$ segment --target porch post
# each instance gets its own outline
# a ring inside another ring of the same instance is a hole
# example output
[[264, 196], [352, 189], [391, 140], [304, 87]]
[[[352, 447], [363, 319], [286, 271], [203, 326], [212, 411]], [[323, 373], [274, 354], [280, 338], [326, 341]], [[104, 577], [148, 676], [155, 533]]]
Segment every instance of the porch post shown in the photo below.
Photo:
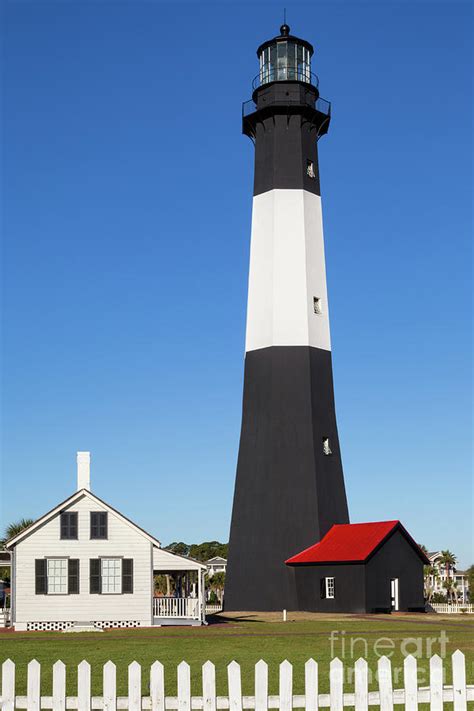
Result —
[[200, 589], [199, 593], [200, 597], [200, 603], [201, 619], [202, 623], [206, 623], [205, 608], [206, 603], [205, 598], [205, 570], [199, 570], [199, 577]]
[[201, 571], [202, 570], [198, 569], [198, 595], [199, 615], [202, 622], [202, 611], [201, 590]]

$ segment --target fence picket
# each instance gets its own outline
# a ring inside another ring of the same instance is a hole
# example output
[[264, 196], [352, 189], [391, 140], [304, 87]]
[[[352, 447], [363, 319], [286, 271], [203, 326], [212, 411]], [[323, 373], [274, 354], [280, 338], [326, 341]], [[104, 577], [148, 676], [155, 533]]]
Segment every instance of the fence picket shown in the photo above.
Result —
[[393, 711], [393, 691], [392, 684], [391, 665], [390, 661], [386, 656], [382, 656], [378, 661], [378, 678], [380, 698], [380, 711]]
[[53, 677], [52, 700], [52, 707], [53, 711], [65, 711], [66, 705], [66, 669], [65, 664], [58, 659], [53, 666]]
[[404, 661], [404, 678], [405, 700], [405, 711], [418, 711], [418, 694], [417, 671], [417, 662], [415, 657], [409, 654]]
[[91, 670], [90, 665], [87, 661], [83, 660], [78, 666], [78, 711], [91, 711]]
[[336, 657], [330, 662], [330, 707], [331, 711], [343, 711], [343, 662]]
[[138, 662], [134, 661], [128, 665], [128, 707], [129, 711], [141, 711], [141, 666]]
[[366, 660], [360, 657], [355, 663], [354, 667], [355, 673], [355, 711], [368, 711], [368, 666]]
[[40, 701], [40, 678], [41, 668], [39, 663], [36, 659], [29, 662], [27, 670], [27, 711], [39, 711], [41, 706]]
[[454, 703], [454, 711], [467, 711], [466, 675], [465, 670], [465, 656], [459, 649], [452, 654], [452, 668]]
[[233, 661], [227, 666], [228, 674], [228, 684], [229, 706], [229, 711], [242, 711], [241, 673], [239, 663]]
[[3, 711], [14, 711], [15, 705], [15, 663], [10, 659], [8, 659], [2, 663], [2, 687], [1, 691], [2, 695], [2, 699], [1, 706]]
[[430, 658], [430, 711], [443, 711], [443, 664], [442, 659], [437, 655]]
[[203, 711], [216, 711], [216, 682], [215, 667], [213, 663], [208, 660], [202, 667], [203, 709]]
[[162, 662], [156, 661], [151, 665], [150, 676], [150, 687], [151, 707], [151, 711], [165, 711], [165, 701], [164, 678], [164, 668]]
[[313, 659], [309, 659], [305, 664], [305, 707], [306, 711], [318, 711], [319, 704], [318, 693], [318, 663]]
[[103, 667], [103, 711], [116, 711], [116, 666], [112, 661], [108, 661]]
[[279, 671], [279, 691], [280, 703], [279, 707], [280, 711], [292, 711], [293, 687], [293, 668], [291, 664], [287, 659], [280, 664]]
[[191, 698], [190, 675], [190, 665], [183, 660], [178, 666], [177, 672], [178, 688], [178, 711], [191, 711]]
[[263, 660], [259, 660], [255, 666], [255, 711], [267, 711], [268, 707], [268, 664]]

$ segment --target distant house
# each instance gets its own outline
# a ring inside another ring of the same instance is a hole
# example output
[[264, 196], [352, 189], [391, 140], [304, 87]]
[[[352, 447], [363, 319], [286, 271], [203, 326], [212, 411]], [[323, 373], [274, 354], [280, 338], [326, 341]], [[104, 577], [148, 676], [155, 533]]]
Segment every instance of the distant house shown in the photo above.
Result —
[[227, 559], [220, 556], [216, 556], [206, 561], [207, 571], [210, 578], [216, 573], [221, 572], [225, 573], [227, 565]]
[[346, 612], [369, 613], [399, 611], [424, 611], [423, 576], [423, 566], [429, 561], [399, 521], [365, 523], [334, 525], [319, 542], [287, 560], [286, 564], [295, 568], [299, 609], [322, 612]]
[[442, 562], [442, 551], [428, 552], [428, 557], [430, 562], [430, 566], [435, 572], [427, 576], [427, 586], [430, 590], [431, 594], [441, 594], [446, 595], [446, 589], [444, 585], [448, 577], [452, 579], [455, 584], [454, 593], [456, 600], [460, 603], [466, 603], [469, 598], [469, 583], [467, 571], [460, 570], [452, 566], [446, 567]]
[[[201, 624], [205, 622], [204, 564], [163, 550], [158, 540], [90, 491], [90, 456], [88, 452], [78, 452], [78, 490], [8, 542], [5, 547], [11, 552], [11, 620], [16, 630], [58, 630], [115, 627], [132, 627], [171, 624]], [[154, 574], [170, 574], [175, 580], [176, 595], [172, 597], [154, 598]]]

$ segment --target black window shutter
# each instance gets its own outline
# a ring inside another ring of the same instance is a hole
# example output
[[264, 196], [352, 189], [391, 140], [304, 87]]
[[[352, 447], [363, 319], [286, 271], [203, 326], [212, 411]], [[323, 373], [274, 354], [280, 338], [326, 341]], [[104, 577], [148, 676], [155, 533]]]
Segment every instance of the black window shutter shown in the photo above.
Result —
[[101, 594], [101, 563], [100, 559], [90, 559], [90, 594]]
[[335, 580], [335, 578], [333, 578], [333, 594], [334, 598], [336, 597]]
[[47, 559], [35, 559], [35, 594], [47, 594]]
[[77, 539], [78, 537], [78, 516], [77, 512], [71, 512], [70, 515], [70, 522], [69, 537], [72, 539]]
[[325, 599], [326, 597], [326, 580], [323, 576], [320, 581], [320, 595], [321, 599]]
[[78, 516], [77, 512], [63, 512], [60, 516], [60, 539], [78, 539]]
[[60, 518], [60, 538], [63, 539], [67, 539], [68, 537], [68, 514], [66, 513], [61, 513]]
[[133, 559], [122, 559], [122, 593], [130, 594], [133, 593]]
[[68, 594], [79, 594], [79, 559], [68, 559]]
[[90, 535], [91, 539], [107, 539], [107, 512], [91, 512], [91, 530]]

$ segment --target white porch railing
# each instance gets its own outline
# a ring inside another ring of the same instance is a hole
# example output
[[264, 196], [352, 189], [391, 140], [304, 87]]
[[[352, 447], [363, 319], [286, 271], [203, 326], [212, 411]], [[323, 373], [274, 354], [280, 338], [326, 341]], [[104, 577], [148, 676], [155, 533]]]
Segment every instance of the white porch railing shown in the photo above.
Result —
[[198, 598], [187, 598], [165, 597], [155, 597], [153, 600], [153, 616], [156, 617], [194, 619], [200, 619], [199, 601]]
[[10, 608], [0, 608], [0, 627], [7, 627], [10, 623]]
[[[177, 711], [214, 711], [219, 710], [242, 711], [246, 710], [265, 711], [272, 709], [283, 711], [329, 709], [333, 711], [343, 711], [346, 706], [358, 711], [365, 711], [374, 706], [382, 711], [394, 711], [394, 704], [408, 711], [416, 711], [419, 704], [429, 704], [432, 711], [442, 711], [445, 702], [451, 703], [453, 711], [467, 711], [474, 698], [474, 685], [466, 683], [466, 668], [464, 655], [458, 650], [452, 656], [452, 685], [445, 685], [443, 661], [437, 654], [429, 659], [429, 686], [420, 686], [417, 674], [417, 659], [411, 655], [404, 659], [402, 688], [393, 689], [394, 670], [388, 657], [378, 659], [376, 680], [372, 686], [374, 668], [369, 669], [366, 659], [360, 659], [348, 667], [335, 657], [328, 667], [311, 659], [304, 665], [304, 687], [295, 695], [292, 665], [287, 661], [280, 663], [278, 691], [275, 695], [269, 693], [269, 667], [262, 659], [255, 665], [253, 696], [242, 695], [242, 678], [240, 665], [233, 661], [227, 666], [226, 694], [217, 696], [215, 665], [209, 661], [202, 666], [202, 686], [193, 683], [193, 690], [202, 692], [198, 697], [191, 694], [191, 668], [184, 660], [177, 668], [176, 696], [165, 695], [166, 682], [164, 665], [157, 660], [148, 668], [143, 668], [135, 661], [128, 666], [128, 692], [126, 696], [117, 697], [117, 668], [112, 661], [107, 662], [102, 669], [101, 695], [92, 696], [91, 677], [91, 665], [85, 660], [77, 666], [77, 692], [72, 696], [66, 696], [66, 678], [76, 674], [60, 660], [53, 665], [52, 681], [49, 667], [45, 678], [41, 679], [41, 665], [35, 659], [29, 663], [26, 683], [21, 682], [23, 695], [17, 695], [15, 664], [10, 659], [3, 663], [0, 702], [1, 711], [27, 710], [32, 711], [75, 709], [82, 711], [100, 710], [107, 711]], [[350, 668], [354, 673], [353, 684], [346, 681]], [[329, 686], [322, 694], [320, 685]], [[324, 683], [329, 676], [329, 684]]]
[[474, 604], [448, 603], [428, 603], [428, 611], [430, 607], [436, 612], [442, 614], [465, 613], [470, 614], [474, 614]]

